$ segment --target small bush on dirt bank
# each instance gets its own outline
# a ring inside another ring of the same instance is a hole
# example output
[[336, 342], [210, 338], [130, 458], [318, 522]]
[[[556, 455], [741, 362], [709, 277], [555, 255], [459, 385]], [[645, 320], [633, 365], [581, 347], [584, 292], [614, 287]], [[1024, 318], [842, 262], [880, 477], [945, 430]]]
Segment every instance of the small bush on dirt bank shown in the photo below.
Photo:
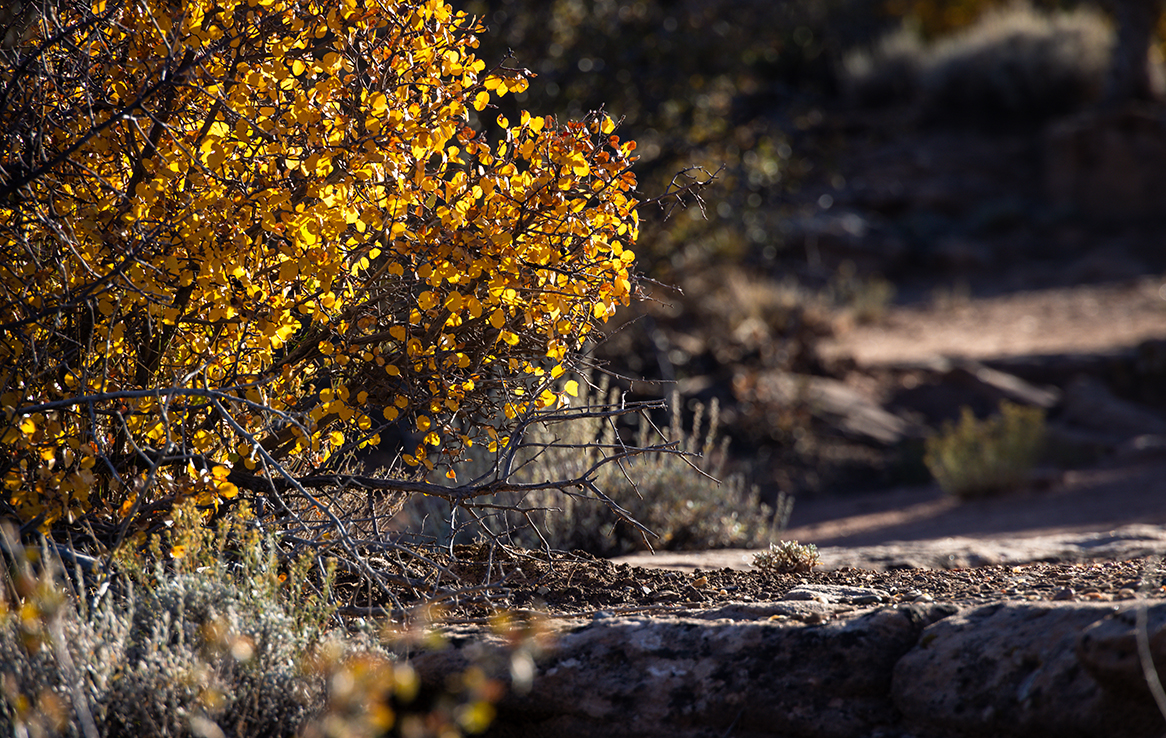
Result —
[[882, 39], [871, 51], [853, 50], [844, 60], [844, 79], [853, 99], [860, 104], [875, 105], [915, 99], [925, 120], [936, 122], [970, 121], [995, 126], [1039, 121], [1076, 110], [1098, 99], [1103, 89], [1114, 43], [1113, 29], [1099, 12], [1082, 7], [1069, 12], [1043, 12], [1024, 5], [986, 12], [973, 26], [928, 44], [921, 41], [914, 26], [906, 25]]
[[1000, 414], [978, 421], [968, 407], [963, 408], [959, 423], [947, 423], [942, 432], [928, 439], [926, 445], [925, 463], [944, 491], [957, 497], [967, 499], [981, 497], [1017, 489], [1025, 483], [1042, 450], [1045, 434], [1045, 415], [1041, 408], [1021, 406], [1004, 401], [1000, 406]]

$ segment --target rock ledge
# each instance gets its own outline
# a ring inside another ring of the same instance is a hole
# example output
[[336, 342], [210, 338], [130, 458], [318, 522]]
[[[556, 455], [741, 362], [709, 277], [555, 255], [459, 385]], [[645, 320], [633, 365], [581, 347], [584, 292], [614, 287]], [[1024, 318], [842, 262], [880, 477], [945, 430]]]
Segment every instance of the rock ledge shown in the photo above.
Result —
[[[1119, 603], [1003, 602], [975, 607], [928, 603], [863, 608], [855, 603], [877, 602], [883, 593], [856, 587], [819, 587], [795, 591], [797, 599], [726, 606], [664, 618], [596, 616], [593, 620], [552, 620], [555, 644], [536, 658], [536, 675], [527, 689], [512, 689], [502, 702], [492, 734], [509, 736], [684, 737], [930, 738], [1014, 736], [1027, 738], [1106, 735], [1159, 738], [1166, 727], [1145, 684], [1136, 635], [1138, 608], [1142, 608], [1154, 662], [1166, 666], [1166, 602], [1142, 600]], [[499, 678], [511, 679], [511, 646], [504, 637], [465, 626], [450, 628], [448, 649], [418, 656], [414, 662], [424, 681], [436, 685], [471, 663], [496, 667]]]

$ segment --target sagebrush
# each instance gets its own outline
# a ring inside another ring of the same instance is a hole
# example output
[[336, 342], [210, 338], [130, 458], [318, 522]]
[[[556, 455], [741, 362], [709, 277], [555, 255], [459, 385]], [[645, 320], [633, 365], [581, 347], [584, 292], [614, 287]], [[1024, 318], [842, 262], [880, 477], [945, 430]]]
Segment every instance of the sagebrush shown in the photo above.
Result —
[[753, 566], [764, 573], [771, 574], [804, 574], [809, 573], [821, 563], [817, 547], [813, 544], [802, 544], [796, 541], [782, 541], [778, 544], [771, 543], [768, 550], [755, 554], [752, 561]]
[[21, 546], [7, 528], [4, 532], [5, 565], [0, 575], [0, 732], [5, 735], [116, 736], [295, 736], [371, 738], [395, 727], [412, 736], [451, 736], [483, 729], [494, 713], [481, 684], [470, 684], [436, 703], [415, 703], [421, 685], [411, 666], [375, 628], [338, 628], [330, 575], [322, 580], [311, 575], [311, 561], [282, 559], [278, 546], [253, 528], [253, 519], [235, 516], [213, 531], [203, 526], [195, 510], [185, 506], [168, 541], [155, 538], [150, 551], [119, 551], [112, 568], [75, 569], [61, 563], [71, 555], [48, 543], [38, 549]]
[[[437, 500], [415, 499], [402, 512], [410, 528], [424, 529], [425, 534], [445, 540], [460, 533], [464, 538], [502, 536], [525, 547], [588, 551], [597, 555], [612, 555], [649, 547], [667, 549], [701, 549], [760, 546], [786, 524], [794, 500], [782, 494], [773, 508], [761, 502], [758, 487], [748, 485], [742, 475], [726, 473], [727, 439], [720, 439], [718, 404], [696, 404], [690, 432], [683, 429], [679, 397], [673, 397], [670, 426], [660, 430], [641, 415], [629, 447], [644, 447], [662, 432], [673, 445], [672, 452], [638, 455], [598, 468], [595, 485], [609, 500], [651, 531], [651, 535], [623, 520], [608, 504], [587, 491], [537, 491], [529, 494], [507, 493], [486, 501], [486, 505], [459, 512]], [[622, 447], [620, 429], [608, 419], [592, 418], [581, 421], [540, 426], [531, 430], [530, 449], [516, 464], [515, 479], [532, 481], [576, 476], [596, 466], [602, 456]], [[619, 392], [601, 382], [592, 392], [608, 396], [608, 404], [619, 404]], [[473, 477], [473, 465], [465, 465], [457, 473]], [[587, 392], [582, 391], [579, 402], [588, 403]]]
[[970, 408], [963, 408], [958, 423], [945, 423], [943, 430], [926, 440], [925, 464], [945, 492], [961, 498], [974, 498], [1015, 490], [1026, 483], [1044, 448], [1045, 434], [1045, 414], [1042, 408], [1024, 406], [1002, 401], [999, 414], [978, 421]]

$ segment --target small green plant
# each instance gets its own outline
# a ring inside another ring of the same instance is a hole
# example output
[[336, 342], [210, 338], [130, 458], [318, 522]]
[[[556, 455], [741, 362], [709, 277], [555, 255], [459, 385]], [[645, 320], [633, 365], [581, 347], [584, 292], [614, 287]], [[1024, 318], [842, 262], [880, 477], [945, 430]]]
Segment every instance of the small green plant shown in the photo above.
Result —
[[896, 290], [893, 284], [879, 275], [858, 275], [854, 262], [846, 261], [839, 268], [837, 273], [831, 280], [826, 291], [830, 300], [841, 312], [859, 324], [874, 323], [884, 318], [894, 299]]
[[766, 574], [801, 574], [810, 573], [820, 562], [819, 552], [815, 544], [801, 544], [796, 541], [781, 541], [780, 544], [770, 544], [769, 550], [755, 554], [753, 560], [753, 566]]
[[1043, 448], [1045, 433], [1045, 414], [1042, 408], [1024, 406], [1002, 401], [999, 414], [983, 420], [977, 420], [969, 407], [963, 407], [959, 423], [946, 423], [942, 431], [927, 440], [924, 462], [944, 491], [957, 497], [967, 499], [992, 495], [1016, 489], [1024, 485]]

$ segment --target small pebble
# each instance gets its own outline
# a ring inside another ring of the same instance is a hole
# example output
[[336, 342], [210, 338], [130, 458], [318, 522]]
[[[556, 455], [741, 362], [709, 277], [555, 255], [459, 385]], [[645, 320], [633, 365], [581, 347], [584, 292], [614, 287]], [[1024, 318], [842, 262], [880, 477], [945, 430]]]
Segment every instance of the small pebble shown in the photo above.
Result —
[[934, 598], [932, 595], [924, 593], [917, 596], [913, 599], [913, 602], [933, 602]]
[[1123, 588], [1118, 591], [1117, 596], [1118, 599], [1123, 600], [1133, 599], [1136, 597], [1136, 593], [1133, 589], [1127, 588]]
[[1052, 599], [1057, 601], [1076, 600], [1076, 593], [1071, 587], [1065, 587], [1058, 590], [1053, 594]]

